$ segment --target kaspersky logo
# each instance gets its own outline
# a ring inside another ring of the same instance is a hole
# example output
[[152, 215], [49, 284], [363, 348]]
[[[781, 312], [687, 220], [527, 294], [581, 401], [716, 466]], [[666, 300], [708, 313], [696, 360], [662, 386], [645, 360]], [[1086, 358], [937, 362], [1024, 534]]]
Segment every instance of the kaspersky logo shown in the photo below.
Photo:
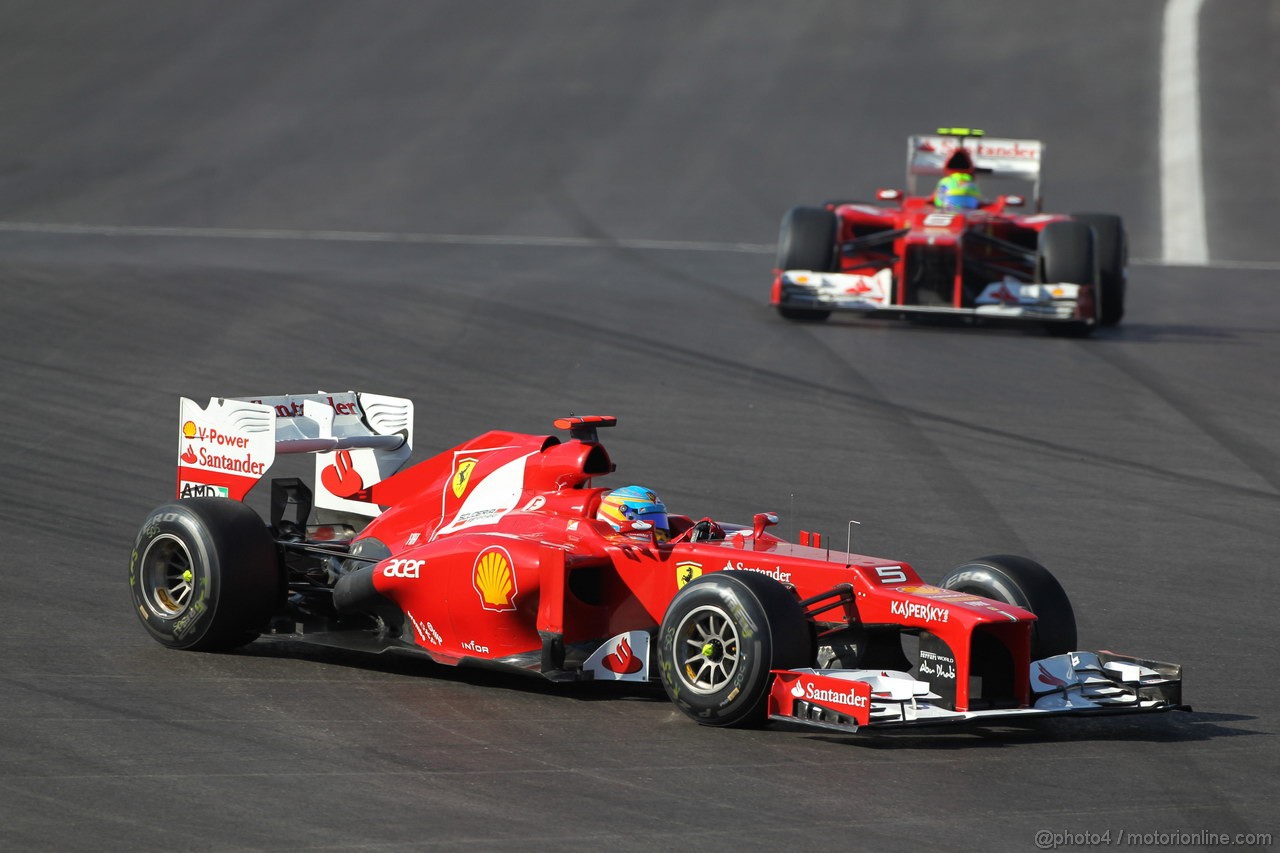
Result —
[[452, 490], [455, 497], [461, 498], [466, 491], [474, 468], [478, 460], [472, 457], [467, 457], [456, 461], [452, 478]]
[[514, 599], [518, 591], [510, 554], [501, 547], [494, 546], [481, 551], [473, 567], [473, 585], [480, 597], [483, 609], [499, 612], [515, 610]]
[[688, 583], [702, 575], [702, 566], [699, 562], [683, 561], [676, 564], [676, 577], [677, 589], [681, 589]]

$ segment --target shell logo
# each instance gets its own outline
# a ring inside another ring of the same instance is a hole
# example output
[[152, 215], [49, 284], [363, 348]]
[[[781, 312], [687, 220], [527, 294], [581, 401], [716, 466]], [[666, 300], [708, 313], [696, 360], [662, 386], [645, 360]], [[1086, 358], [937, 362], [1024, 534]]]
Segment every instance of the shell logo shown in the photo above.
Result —
[[456, 498], [461, 498], [468, 486], [472, 472], [478, 461], [476, 458], [468, 457], [456, 461], [452, 479], [452, 490]]
[[182, 434], [188, 439], [194, 439], [197, 433], [197, 427], [193, 420], [187, 420], [182, 427]]
[[508, 552], [501, 547], [493, 546], [482, 551], [477, 558], [473, 567], [473, 585], [480, 597], [483, 609], [499, 612], [516, 610], [514, 600], [518, 590], [510, 556]]

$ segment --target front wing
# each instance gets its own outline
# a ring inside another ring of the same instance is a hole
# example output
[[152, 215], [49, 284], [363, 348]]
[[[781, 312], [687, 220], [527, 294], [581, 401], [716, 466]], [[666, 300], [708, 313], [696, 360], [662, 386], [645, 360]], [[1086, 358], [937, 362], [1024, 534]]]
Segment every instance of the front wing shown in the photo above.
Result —
[[880, 670], [777, 670], [769, 699], [769, 719], [797, 723], [816, 728], [852, 733], [861, 727], [884, 728], [1017, 719], [1055, 715], [1134, 713], [1190, 709], [1181, 704], [1181, 666], [1104, 652], [1075, 651], [1031, 663], [1032, 703], [1027, 707], [955, 711], [934, 703], [942, 697], [930, 691], [929, 684], [903, 672]]
[[900, 304], [894, 301], [891, 271], [885, 269], [873, 275], [787, 270], [780, 274], [780, 305], [788, 308], [892, 315], [921, 314], [967, 316], [1020, 320], [1079, 322], [1092, 317], [1085, 286], [1073, 283], [1042, 284], [1021, 282], [1011, 277], [987, 284], [970, 307]]

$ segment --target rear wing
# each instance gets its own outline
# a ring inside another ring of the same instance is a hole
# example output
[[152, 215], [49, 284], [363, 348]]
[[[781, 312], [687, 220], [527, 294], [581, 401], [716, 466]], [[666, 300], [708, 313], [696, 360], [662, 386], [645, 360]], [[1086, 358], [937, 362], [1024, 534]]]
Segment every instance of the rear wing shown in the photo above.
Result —
[[1041, 210], [1040, 174], [1044, 144], [1038, 140], [994, 138], [974, 135], [913, 135], [908, 138], [907, 165], [907, 178], [908, 190], [911, 195], [919, 195], [916, 184], [917, 176], [941, 176], [947, 173], [946, 162], [961, 146], [967, 150], [977, 172], [1000, 178], [1013, 178], [1032, 182], [1035, 210]]
[[211, 398], [205, 408], [189, 398], [181, 399], [177, 479], [177, 497], [220, 496], [240, 501], [266, 473], [279, 454], [316, 453], [315, 506], [374, 517], [381, 512], [377, 505], [360, 499], [369, 487], [401, 469], [412, 453], [413, 402], [406, 399], [361, 392], [349, 391], [247, 398]]

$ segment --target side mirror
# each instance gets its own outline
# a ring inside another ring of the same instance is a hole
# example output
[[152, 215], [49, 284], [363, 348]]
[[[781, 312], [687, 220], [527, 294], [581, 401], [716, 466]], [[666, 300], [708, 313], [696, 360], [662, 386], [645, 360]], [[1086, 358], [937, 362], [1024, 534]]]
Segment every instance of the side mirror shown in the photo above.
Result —
[[773, 512], [756, 513], [753, 517], [753, 538], [759, 538], [766, 528], [778, 524], [779, 520], [777, 513]]
[[876, 199], [883, 201], [894, 201], [902, 199], [903, 195], [902, 191], [897, 189], [878, 189], [876, 193]]
[[1008, 195], [1004, 197], [1005, 207], [1021, 207], [1025, 205], [1025, 198], [1020, 195]]

